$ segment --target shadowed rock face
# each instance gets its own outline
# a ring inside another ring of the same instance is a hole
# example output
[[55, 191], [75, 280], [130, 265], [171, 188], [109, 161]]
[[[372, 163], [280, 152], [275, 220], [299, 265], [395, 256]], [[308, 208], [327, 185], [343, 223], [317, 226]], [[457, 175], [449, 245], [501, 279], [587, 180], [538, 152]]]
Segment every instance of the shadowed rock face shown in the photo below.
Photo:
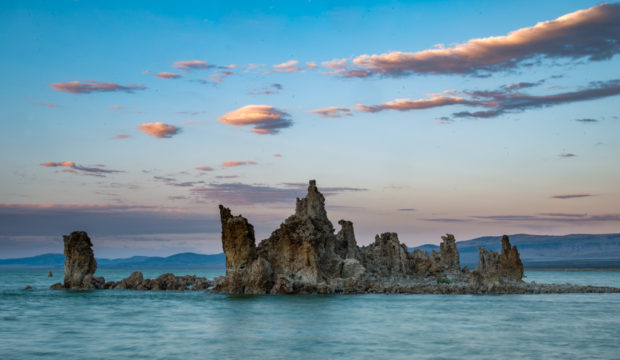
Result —
[[86, 232], [80, 231], [76, 231], [68, 235], [63, 236], [64, 243], [65, 265], [64, 288], [71, 289], [88, 289], [97, 288], [102, 279], [92, 277], [98, 267], [91, 247], [93, 246]]
[[454, 235], [450, 234], [445, 235], [447, 236], [442, 236], [442, 242], [440, 245], [440, 261], [443, 266], [445, 271], [454, 272], [458, 272], [461, 270], [460, 265], [459, 253], [458, 252]]
[[518, 251], [516, 246], [511, 246], [507, 235], [503, 235], [502, 240], [502, 248], [501, 253], [499, 253], [479, 247], [479, 261], [478, 268], [472, 272], [470, 281], [472, 286], [477, 289], [491, 289], [495, 287], [501, 286], [503, 282], [510, 281], [521, 281], [524, 273], [524, 268]]

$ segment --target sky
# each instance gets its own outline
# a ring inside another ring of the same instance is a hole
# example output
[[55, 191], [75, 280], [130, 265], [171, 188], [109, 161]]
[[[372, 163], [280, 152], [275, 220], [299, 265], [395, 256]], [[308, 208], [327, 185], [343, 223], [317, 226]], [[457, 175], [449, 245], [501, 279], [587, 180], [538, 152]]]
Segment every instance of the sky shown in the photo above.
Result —
[[410, 246], [440, 242], [440, 235], [452, 232], [459, 241], [487, 235], [516, 234], [618, 233], [620, 224], [620, 4], [585, 1], [313, 1], [142, 1], [56, 1], [4, 1], [0, 3], [0, 97], [2, 101], [0, 150], [0, 259], [62, 252], [62, 235], [78, 229], [90, 233], [97, 257], [164, 256], [180, 252], [221, 253], [218, 203], [245, 217], [255, 226], [258, 241], [265, 238], [294, 212], [295, 198], [304, 196], [310, 178], [326, 196], [327, 214], [335, 225], [340, 218], [353, 221], [358, 245], [370, 244], [378, 233], [397, 231], [400, 241]]

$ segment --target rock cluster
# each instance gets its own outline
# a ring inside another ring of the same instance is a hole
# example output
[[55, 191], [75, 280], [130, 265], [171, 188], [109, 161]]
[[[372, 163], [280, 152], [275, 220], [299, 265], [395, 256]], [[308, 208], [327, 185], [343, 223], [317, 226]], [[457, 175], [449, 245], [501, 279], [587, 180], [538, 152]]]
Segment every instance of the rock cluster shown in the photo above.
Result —
[[387, 232], [376, 236], [373, 244], [359, 248], [356, 242], [352, 223], [343, 219], [338, 222], [341, 228], [336, 235], [325, 209], [325, 199], [316, 186], [316, 182], [311, 179], [306, 198], [297, 199], [295, 213], [284, 221], [269, 237], [256, 245], [253, 226], [241, 215], [233, 216], [229, 208], [219, 205], [222, 228], [222, 243], [226, 258], [226, 276], [216, 282], [214, 291], [241, 294], [396, 292], [415, 291], [430, 286], [435, 290], [439, 284], [461, 284], [464, 292], [488, 291], [488, 284], [498, 282], [502, 285], [521, 282], [523, 267], [516, 247], [511, 247], [507, 235], [504, 238], [502, 254], [480, 249], [481, 262], [478, 271], [471, 275], [467, 269], [461, 270], [455, 237], [451, 234], [442, 237], [440, 252], [427, 253], [419, 250], [410, 253], [405, 245], [400, 242], [396, 233]]
[[134, 272], [128, 277], [118, 282], [110, 281], [106, 282], [103, 277], [94, 277], [97, 265], [92, 249], [92, 243], [86, 232], [76, 231], [64, 237], [65, 271], [64, 284], [59, 283], [53, 284], [50, 288], [54, 290], [63, 289], [83, 290], [104, 289], [162, 290], [174, 290], [178, 291], [193, 290], [207, 290], [213, 283], [203, 277], [198, 277], [194, 275], [176, 276], [170, 273], [163, 274], [154, 279], [144, 279], [142, 272]]

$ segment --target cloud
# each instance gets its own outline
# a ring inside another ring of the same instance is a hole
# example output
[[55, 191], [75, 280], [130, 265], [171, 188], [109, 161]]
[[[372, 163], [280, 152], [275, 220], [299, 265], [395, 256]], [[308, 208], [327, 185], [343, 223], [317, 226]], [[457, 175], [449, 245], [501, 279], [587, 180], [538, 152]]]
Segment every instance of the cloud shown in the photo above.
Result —
[[256, 165], [258, 164], [254, 161], [225, 161], [221, 164], [225, 167], [234, 167], [248, 165]]
[[118, 92], [116, 91], [132, 93], [138, 90], [145, 90], [147, 88], [141, 84], [138, 85], [134, 84], [120, 85], [116, 83], [105, 83], [88, 80], [84, 82], [76, 81], [55, 83], [49, 85], [55, 90], [61, 92], [66, 92], [76, 94], [87, 94], [95, 92]]
[[106, 166], [99, 164], [94, 167], [88, 167], [79, 165], [72, 161], [62, 161], [58, 162], [46, 162], [39, 165], [46, 167], [54, 167], [52, 168], [60, 167], [64, 167], [68, 169], [62, 169], [61, 172], [68, 173], [76, 173], [81, 172], [97, 176], [104, 177], [104, 174], [120, 173], [123, 171], [107, 169], [102, 168]]
[[276, 72], [281, 72], [288, 73], [297, 72], [301, 70], [302, 69], [299, 65], [298, 67], [299, 61], [297, 60], [290, 60], [283, 63], [275, 65], [272, 66], [273, 71]]
[[280, 158], [283, 156], [281, 154], [277, 153], [272, 155], [275, 157]]
[[549, 214], [527, 215], [504, 215], [482, 216], [474, 216], [473, 218], [485, 220], [490, 220], [504, 222], [550, 222], [573, 223], [586, 223], [611, 221], [613, 222], [620, 221], [620, 214], [603, 214], [599, 215], [577, 214], [547, 213]]
[[409, 99], [399, 99], [380, 105], [367, 106], [367, 105], [358, 104], [357, 107], [360, 111], [373, 113], [385, 110], [395, 110], [402, 111], [418, 109], [425, 109], [450, 105], [461, 104], [467, 104], [470, 102], [463, 97], [441, 96], [426, 99], [411, 100]]
[[615, 80], [591, 82], [585, 87], [575, 91], [540, 96], [528, 94], [510, 89], [505, 86], [495, 90], [471, 91], [461, 92], [467, 97], [462, 97], [438, 95], [427, 99], [412, 100], [408, 99], [399, 99], [380, 105], [371, 106], [358, 104], [357, 107], [360, 111], [373, 113], [385, 110], [395, 110], [402, 111], [426, 109], [454, 105], [486, 108], [487, 110], [472, 112], [464, 111], [451, 114], [457, 118], [490, 118], [513, 112], [520, 112], [528, 109], [541, 108], [568, 103], [598, 99], [613, 96], [620, 95], [620, 78]]
[[590, 194], [584, 193], [579, 193], [577, 194], [568, 194], [552, 195], [551, 198], [556, 199], [570, 199], [577, 198], [590, 197], [594, 195]]
[[336, 118], [346, 116], [352, 116], [351, 109], [344, 107], [332, 107], [334, 106], [320, 109], [311, 110], [310, 112], [320, 115], [321, 117], [328, 118]]
[[402, 212], [412, 212], [417, 210], [413, 208], [400, 208], [402, 209], [397, 209], [397, 211]]
[[293, 123], [288, 114], [273, 107], [268, 105], [247, 105], [231, 112], [225, 114], [218, 118], [218, 121], [229, 125], [238, 126], [254, 125], [251, 131], [261, 135], [266, 134], [277, 134], [281, 129], [290, 127]]
[[[219, 220], [214, 216], [206, 216], [202, 214], [193, 214], [183, 210], [175, 208], [146, 205], [92, 204], [0, 204], [0, 235], [52, 235], [57, 238], [62, 234], [67, 234], [76, 229], [88, 231], [91, 236], [137, 234], [220, 232]], [[62, 246], [58, 250], [62, 253]]]
[[162, 181], [165, 185], [179, 187], [191, 187], [206, 183], [203, 181], [194, 181], [178, 182], [176, 179], [172, 178], [165, 177], [159, 176], [154, 176], [153, 178], [158, 181]]
[[317, 67], [317, 64], [314, 62], [308, 62], [307, 61], [306, 66], [309, 69], [313, 69]]
[[173, 64], [173, 68], [185, 71], [189, 71], [203, 69], [207, 69], [212, 68], [215, 66], [213, 65], [208, 65], [205, 61], [197, 60], [190, 60], [186, 61], [177, 61]]
[[181, 78], [181, 75], [175, 73], [165, 72], [159, 72], [161, 73], [157, 73], [155, 76], [159, 78], [170, 79], [176, 79]]
[[324, 73], [328, 74], [341, 74], [346, 72], [347, 65], [347, 61], [346, 57], [341, 59], [334, 59], [329, 61], [325, 61], [321, 63], [322, 66], [327, 68], [332, 70]]
[[212, 73], [211, 78], [214, 83], [221, 83], [225, 78], [234, 74], [234, 72], [229, 70], [219, 70], [213, 74]]
[[115, 135], [114, 139], [125, 139], [130, 137], [130, 135], [126, 134], [120, 134], [116, 136]]
[[563, 158], [567, 158], [576, 157], [576, 155], [572, 153], [563, 153], [559, 155], [559, 156]]
[[575, 121], [581, 122], [584, 123], [598, 123], [599, 121], [595, 119], [589, 118], [583, 118], [581, 119], [576, 119]]
[[[519, 29], [506, 35], [472, 39], [464, 43], [449, 47], [442, 47], [415, 52], [395, 51], [377, 55], [361, 55], [353, 60], [353, 67], [346, 76], [355, 76], [362, 77], [375, 74], [397, 76], [412, 74], [470, 74], [479, 75], [490, 72], [516, 68], [527, 60], [560, 59], [598, 61], [609, 59], [620, 51], [620, 22], [616, 19], [620, 18], [620, 4], [600, 4], [585, 10], [579, 10], [549, 21], [540, 22], [533, 26]], [[360, 73], [354, 75], [353, 70]]]
[[58, 108], [59, 106], [58, 104], [52, 103], [47, 103], [36, 101], [31, 103], [37, 105], [38, 105], [50, 108]]
[[429, 218], [427, 219], [423, 219], [424, 221], [435, 222], [445, 222], [454, 223], [469, 222], [473, 221], [471, 219], [467, 219], [451, 218]]
[[119, 105], [113, 105], [108, 107], [111, 109], [114, 110], [119, 110], [124, 108], [123, 106]]
[[258, 90], [253, 90], [249, 93], [252, 95], [268, 95], [275, 94], [282, 90], [283, 86], [282, 85], [278, 83], [274, 83], [262, 89]]
[[[226, 183], [222, 184], [210, 184], [206, 187], [196, 188], [190, 190], [191, 195], [200, 199], [216, 201], [226, 205], [246, 205], [259, 204], [282, 203], [294, 203], [296, 198], [305, 196], [308, 185], [305, 183], [291, 183], [283, 184], [285, 187], [275, 187], [263, 185], [254, 185], [238, 183]], [[329, 196], [346, 191], [365, 191], [365, 189], [334, 187], [319, 188], [325, 196]]]
[[160, 122], [153, 123], [147, 123], [139, 125], [137, 128], [142, 131], [151, 136], [159, 138], [170, 138], [175, 135], [179, 133], [181, 129], [172, 125], [167, 124]]
[[207, 166], [200, 166], [202, 167], [197, 167], [194, 169], [201, 171], [211, 171], [215, 170], [211, 167]]

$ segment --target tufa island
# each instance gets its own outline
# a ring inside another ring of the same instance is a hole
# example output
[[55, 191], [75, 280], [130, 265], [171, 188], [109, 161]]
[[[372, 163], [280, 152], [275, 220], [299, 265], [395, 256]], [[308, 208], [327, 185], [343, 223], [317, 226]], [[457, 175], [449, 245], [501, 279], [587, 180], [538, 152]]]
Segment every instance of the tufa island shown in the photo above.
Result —
[[222, 244], [226, 259], [226, 275], [211, 280], [193, 275], [178, 276], [168, 273], [153, 279], [145, 279], [141, 272], [134, 272], [129, 277], [117, 282], [94, 276], [97, 266], [89, 236], [84, 231], [76, 231], [64, 237], [65, 271], [64, 283], [52, 284], [51, 289], [110, 289], [204, 291], [233, 294], [348, 294], [371, 293], [443, 294], [510, 294], [620, 292], [620, 288], [558, 284], [541, 284], [523, 281], [524, 268], [516, 246], [511, 246], [508, 236], [503, 235], [501, 253], [479, 247], [479, 261], [476, 269], [461, 268], [455, 238], [451, 233], [441, 237], [440, 251], [430, 253], [419, 250], [410, 253], [405, 245], [400, 242], [396, 233], [388, 232], [376, 236], [374, 243], [361, 247], [357, 245], [352, 221], [339, 220], [340, 230], [336, 232], [326, 213], [324, 196], [319, 192], [315, 180], [310, 180], [306, 197], [296, 200], [295, 213], [286, 219], [272, 234], [257, 245], [253, 226], [241, 215], [234, 216], [229, 208], [219, 205], [222, 230]]

